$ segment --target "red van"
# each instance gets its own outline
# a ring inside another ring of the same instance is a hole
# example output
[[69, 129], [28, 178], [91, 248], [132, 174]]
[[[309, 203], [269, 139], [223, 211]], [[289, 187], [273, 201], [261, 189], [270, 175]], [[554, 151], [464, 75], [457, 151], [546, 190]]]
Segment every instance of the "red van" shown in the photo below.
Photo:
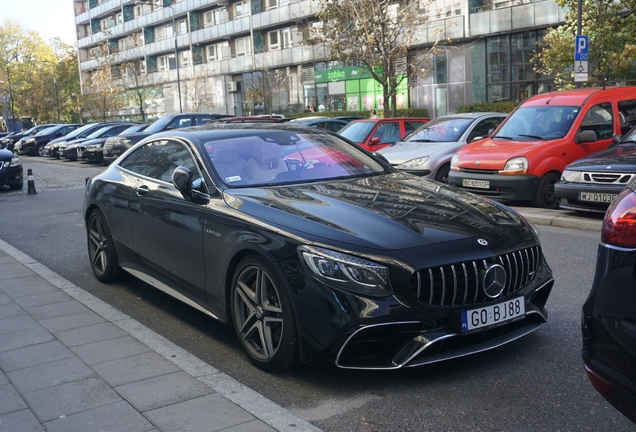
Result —
[[453, 157], [449, 177], [450, 184], [481, 195], [497, 199], [531, 201], [534, 206], [546, 208], [558, 208], [558, 201], [554, 192], [554, 185], [559, 179], [566, 165], [584, 156], [608, 148], [610, 144], [636, 124], [636, 86], [605, 88], [582, 88], [541, 94], [530, 98], [517, 107], [489, 138], [462, 147]]

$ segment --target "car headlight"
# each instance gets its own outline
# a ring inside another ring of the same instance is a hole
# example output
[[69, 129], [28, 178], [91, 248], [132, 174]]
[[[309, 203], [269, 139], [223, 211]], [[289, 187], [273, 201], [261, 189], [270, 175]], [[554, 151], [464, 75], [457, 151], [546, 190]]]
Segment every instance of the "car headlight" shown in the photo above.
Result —
[[423, 156], [425, 157], [419, 157], [405, 162], [399, 165], [398, 166], [399, 169], [417, 169], [419, 168], [426, 163], [429, 158], [428, 156]]
[[460, 169], [458, 165], [459, 161], [459, 156], [457, 153], [453, 155], [453, 156], [450, 163], [450, 170], [458, 172]]
[[32, 143], [36, 142], [36, 139], [34, 138], [30, 138], [24, 141], [26, 143]]
[[384, 296], [392, 294], [389, 279], [388, 268], [379, 264], [346, 254], [318, 247], [300, 246], [299, 252], [307, 266], [315, 276], [329, 285], [338, 288], [357, 294], [372, 296]]
[[563, 181], [568, 182], [574, 182], [579, 183], [583, 181], [583, 174], [582, 172], [569, 170], [565, 169], [562, 175], [562, 177]]
[[506, 162], [504, 169], [498, 172], [499, 174], [510, 175], [518, 175], [527, 174], [528, 168], [528, 161], [526, 157], [514, 157]]
[[94, 151], [99, 149], [103, 146], [97, 145], [88, 145], [90, 146], [86, 146], [85, 150], [86, 150]]
[[15, 156], [11, 159], [9, 167], [10, 166], [11, 167], [19, 166], [21, 163], [20, 158], [16, 156]]

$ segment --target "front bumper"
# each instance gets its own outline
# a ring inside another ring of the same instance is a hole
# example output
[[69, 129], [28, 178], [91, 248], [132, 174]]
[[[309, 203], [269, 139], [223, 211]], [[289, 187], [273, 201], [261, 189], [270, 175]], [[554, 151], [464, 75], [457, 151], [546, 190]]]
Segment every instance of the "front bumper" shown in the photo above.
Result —
[[608, 185], [580, 183], [567, 183], [560, 181], [555, 184], [555, 194], [558, 199], [561, 208], [605, 213], [609, 205], [609, 202], [599, 202], [585, 201], [581, 200], [581, 192], [588, 193], [598, 197], [599, 201], [610, 195], [615, 196], [624, 189], [625, 185]]
[[[539, 184], [540, 178], [534, 175], [502, 175], [494, 173], [480, 173], [475, 170], [465, 171], [456, 172], [452, 171], [449, 174], [449, 184], [470, 192], [487, 197], [508, 200], [518, 200], [527, 201], [533, 199]], [[464, 179], [483, 181], [488, 181], [489, 187], [487, 188], [468, 187], [463, 185]]]
[[[430, 294], [431, 298], [438, 302], [434, 307], [428, 303], [429, 295], [415, 288], [412, 282], [400, 288], [394, 285], [396, 295], [379, 298], [368, 298], [329, 289], [308, 275], [303, 282], [303, 275], [290, 280], [292, 292], [302, 292], [297, 296], [292, 296], [301, 334], [301, 358], [305, 363], [349, 369], [368, 369], [372, 370], [395, 369], [418, 366], [464, 356], [492, 349], [517, 339], [539, 328], [548, 318], [545, 306], [554, 282], [550, 268], [542, 257], [529, 283], [494, 300], [471, 302], [476, 295], [465, 296], [461, 291], [462, 281], [458, 296], [448, 296], [439, 303], [439, 293]], [[499, 324], [462, 333], [461, 312], [496, 304], [522, 296], [525, 307], [525, 315]], [[325, 315], [316, 313], [316, 305], [320, 305]], [[293, 280], [300, 280], [299, 286], [294, 286]]]
[[37, 143], [33, 142], [26, 143], [22, 142], [19, 142], [14, 148], [14, 153], [16, 153], [20, 155], [35, 155], [36, 151]]

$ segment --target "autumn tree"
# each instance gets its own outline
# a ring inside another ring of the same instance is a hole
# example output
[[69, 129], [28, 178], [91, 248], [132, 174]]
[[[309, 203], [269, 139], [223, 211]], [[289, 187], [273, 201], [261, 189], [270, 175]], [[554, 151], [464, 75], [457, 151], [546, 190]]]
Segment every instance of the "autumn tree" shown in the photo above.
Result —
[[282, 68], [274, 68], [270, 66], [273, 62], [268, 59], [268, 53], [263, 53], [257, 61], [256, 67], [251, 77], [251, 81], [243, 81], [243, 85], [247, 86], [243, 90], [244, 102], [253, 104], [254, 110], [258, 105], [263, 106], [264, 111], [271, 115], [273, 112], [273, 106], [282, 97], [289, 85], [289, 75], [286, 69]]
[[220, 97], [220, 92], [210, 83], [210, 79], [206, 68], [196, 68], [190, 78], [183, 81], [182, 85], [185, 97], [185, 110], [195, 112], [201, 112], [202, 110], [213, 111], [217, 104]]
[[[407, 77], [407, 68], [411, 71], [422, 71], [428, 59], [426, 55], [409, 56], [411, 47], [417, 44], [420, 36], [422, 19], [418, 11], [429, 3], [416, 0], [321, 0], [321, 10], [317, 15], [323, 25], [319, 26], [320, 37], [328, 49], [329, 59], [342, 61], [347, 64], [364, 66], [376, 81], [382, 86], [384, 100], [391, 104], [384, 104], [384, 116], [388, 117], [390, 108], [394, 117], [397, 112], [397, 89]], [[433, 53], [437, 48], [439, 40], [431, 44], [427, 49], [428, 53]]]
[[[636, 8], [636, 0], [584, 0], [582, 4], [582, 35], [587, 35], [589, 39], [588, 61], [589, 79], [586, 85], [598, 85], [605, 80], [622, 82], [636, 80], [636, 16], [634, 12]], [[574, 47], [577, 24], [577, 0], [556, 0], [558, 5], [569, 8], [564, 25], [548, 30], [542, 41], [538, 45], [538, 49], [534, 57], [535, 71], [555, 77], [555, 84], [561, 88], [571, 88], [575, 84], [573, 79]]]
[[83, 82], [83, 106], [88, 117], [97, 121], [106, 121], [113, 112], [118, 110], [124, 106], [123, 88], [118, 80], [113, 79], [113, 69], [119, 67], [115, 65], [115, 54], [110, 52], [108, 40], [104, 39], [99, 45], [95, 55], [98, 64], [97, 68], [93, 70], [89, 78]]

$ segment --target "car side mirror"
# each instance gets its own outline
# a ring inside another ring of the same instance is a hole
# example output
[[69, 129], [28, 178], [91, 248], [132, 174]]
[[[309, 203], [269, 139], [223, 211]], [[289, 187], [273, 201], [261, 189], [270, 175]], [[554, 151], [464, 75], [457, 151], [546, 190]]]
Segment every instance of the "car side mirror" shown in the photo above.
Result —
[[390, 163], [387, 158], [383, 155], [377, 152], [373, 152], [372, 155], [379, 159], [387, 165], [390, 165]]
[[381, 139], [380, 137], [373, 137], [370, 142], [369, 145], [376, 145], [380, 143]]
[[592, 130], [584, 130], [586, 131], [579, 132], [575, 137], [575, 142], [578, 144], [588, 142], [596, 142], [598, 138], [596, 132]]
[[196, 204], [207, 204], [210, 200], [210, 196], [193, 188], [193, 173], [187, 168], [183, 166], [178, 166], [174, 171], [172, 175], [172, 182], [178, 190], [179, 190], [186, 201], [190, 201]]
[[619, 143], [622, 138], [622, 135], [614, 135], [612, 138], [612, 142], [609, 146], [609, 148], [613, 148], [614, 147]]

